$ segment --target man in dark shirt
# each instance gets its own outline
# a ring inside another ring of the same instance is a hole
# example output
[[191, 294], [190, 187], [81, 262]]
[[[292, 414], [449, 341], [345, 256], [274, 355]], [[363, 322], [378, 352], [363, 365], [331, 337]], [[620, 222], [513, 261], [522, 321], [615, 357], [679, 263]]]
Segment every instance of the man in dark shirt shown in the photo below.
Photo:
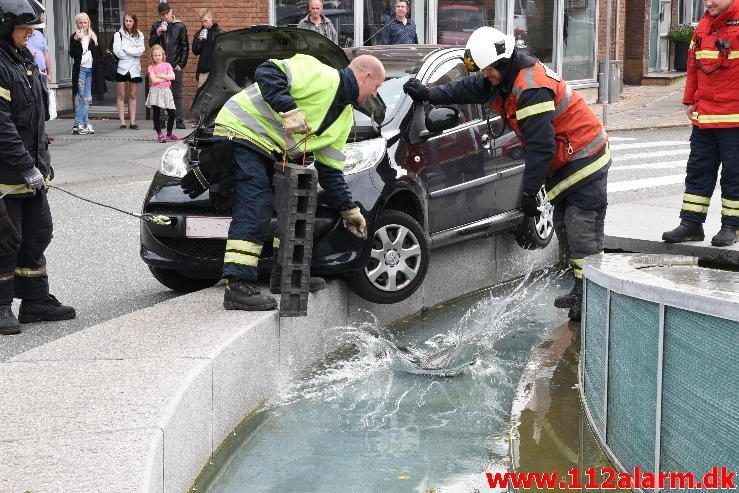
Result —
[[409, 4], [407, 0], [397, 0], [395, 7], [396, 18], [390, 21], [383, 29], [381, 40], [381, 44], [418, 44], [418, 40], [415, 25], [413, 21], [407, 18], [409, 8]]
[[182, 90], [184, 73], [183, 71], [188, 61], [189, 49], [189, 43], [186, 26], [180, 20], [175, 18], [173, 11], [169, 4], [165, 2], [158, 5], [159, 20], [152, 24], [149, 41], [149, 46], [159, 45], [163, 47], [166, 53], [167, 61], [173, 68], [176, 78], [172, 82], [171, 89], [174, 99], [176, 110], [176, 125], [178, 129], [186, 129], [183, 119], [183, 103]]

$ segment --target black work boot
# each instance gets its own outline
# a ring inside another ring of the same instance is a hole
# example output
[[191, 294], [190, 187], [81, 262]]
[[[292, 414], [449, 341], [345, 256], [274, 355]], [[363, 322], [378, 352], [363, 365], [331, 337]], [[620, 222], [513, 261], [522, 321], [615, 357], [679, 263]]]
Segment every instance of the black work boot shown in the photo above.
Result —
[[689, 241], [703, 241], [705, 237], [702, 223], [698, 223], [685, 220], [681, 220], [680, 225], [675, 229], [663, 233], [662, 240], [669, 243], [679, 243]]
[[[273, 294], [281, 294], [280, 277], [281, 279], [281, 267], [279, 264], [275, 263], [270, 276], [270, 292]], [[315, 292], [324, 289], [327, 285], [325, 280], [320, 277], [310, 277], [309, 282], [309, 292]]]
[[73, 319], [77, 316], [73, 307], [63, 305], [52, 295], [48, 295], [47, 299], [37, 300], [23, 300], [20, 306], [18, 319], [22, 323], [30, 323], [44, 321], [57, 321]]
[[227, 310], [263, 311], [272, 310], [277, 307], [277, 302], [273, 297], [261, 294], [258, 288], [254, 286], [246, 280], [235, 277], [228, 277], [226, 283], [223, 306]]
[[736, 228], [729, 226], [722, 226], [719, 232], [711, 239], [711, 245], [721, 247], [733, 245], [737, 240], [737, 235], [738, 231]]
[[568, 318], [573, 321], [580, 321], [581, 319], [581, 308], [582, 307], [578, 306], [576, 307], [570, 308], [568, 314]]
[[554, 301], [554, 306], [558, 308], [569, 308], [580, 307], [582, 301], [583, 287], [583, 283], [582, 279], [575, 279], [575, 283], [569, 293], [556, 297]]
[[20, 323], [11, 310], [11, 305], [0, 305], [0, 335], [13, 335], [21, 333]]

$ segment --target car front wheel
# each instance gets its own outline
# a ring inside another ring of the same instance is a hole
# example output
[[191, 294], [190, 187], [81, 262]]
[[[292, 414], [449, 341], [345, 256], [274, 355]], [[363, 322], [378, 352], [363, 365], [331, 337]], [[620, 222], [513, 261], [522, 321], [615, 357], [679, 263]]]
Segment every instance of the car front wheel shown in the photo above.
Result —
[[392, 210], [386, 210], [379, 217], [373, 237], [370, 262], [364, 269], [348, 279], [350, 287], [357, 295], [369, 301], [384, 304], [397, 303], [409, 297], [420, 285], [425, 277], [429, 262], [430, 252], [423, 230], [416, 220], [403, 212]]
[[546, 191], [543, 186], [537, 195], [537, 202], [541, 211], [540, 215], [536, 217], [525, 217], [518, 229], [515, 232], [515, 238], [518, 245], [525, 249], [534, 250], [546, 247], [552, 239], [554, 233], [553, 216], [553, 207], [546, 199]]
[[220, 279], [202, 278], [194, 278], [186, 276], [175, 270], [161, 268], [149, 266], [151, 272], [155, 279], [168, 288], [181, 293], [189, 293], [208, 288], [218, 283]]

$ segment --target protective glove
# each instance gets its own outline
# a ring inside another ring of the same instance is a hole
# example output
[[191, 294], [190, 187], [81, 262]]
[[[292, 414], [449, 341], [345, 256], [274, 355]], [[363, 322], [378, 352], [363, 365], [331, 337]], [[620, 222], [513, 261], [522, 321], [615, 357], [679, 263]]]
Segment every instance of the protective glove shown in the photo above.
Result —
[[20, 247], [22, 239], [12, 222], [7, 212], [4, 201], [0, 198], [0, 256], [7, 256], [16, 253]]
[[345, 223], [345, 227], [355, 236], [363, 240], [367, 240], [367, 231], [366, 222], [358, 207], [354, 207], [354, 208], [341, 211], [340, 213]]
[[22, 176], [26, 182], [27, 185], [31, 190], [38, 191], [42, 190], [45, 187], [44, 178], [40, 171], [35, 167], [21, 173]]
[[414, 102], [421, 102], [429, 100], [429, 92], [427, 87], [419, 80], [415, 78], [410, 78], [403, 86], [404, 92], [410, 96]]
[[199, 156], [200, 164], [190, 169], [181, 180], [181, 188], [191, 198], [195, 198], [202, 194], [208, 188], [210, 202], [218, 211], [223, 212], [231, 208], [233, 196], [233, 149], [230, 141], [223, 140], [201, 150]]
[[287, 112], [280, 112], [280, 115], [283, 119], [283, 127], [288, 135], [291, 136], [296, 133], [301, 134], [308, 134], [311, 130], [307, 122], [305, 117], [299, 109], [296, 108]]
[[525, 216], [530, 217], [535, 217], [540, 215], [539, 205], [537, 201], [537, 194], [532, 194], [525, 192], [523, 192], [521, 200], [521, 208]]

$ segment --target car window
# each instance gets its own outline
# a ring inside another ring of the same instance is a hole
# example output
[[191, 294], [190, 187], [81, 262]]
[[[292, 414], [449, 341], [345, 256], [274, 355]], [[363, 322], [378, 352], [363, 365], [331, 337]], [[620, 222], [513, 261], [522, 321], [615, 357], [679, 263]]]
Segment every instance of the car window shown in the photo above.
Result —
[[[461, 80], [469, 75], [468, 70], [461, 58], [455, 58], [446, 61], [434, 69], [429, 79], [426, 83], [428, 87], [436, 87], [444, 84]], [[469, 104], [463, 104], [459, 105], [443, 105], [457, 108], [460, 112], [462, 122], [470, 121], [479, 118], [477, 105]]]

